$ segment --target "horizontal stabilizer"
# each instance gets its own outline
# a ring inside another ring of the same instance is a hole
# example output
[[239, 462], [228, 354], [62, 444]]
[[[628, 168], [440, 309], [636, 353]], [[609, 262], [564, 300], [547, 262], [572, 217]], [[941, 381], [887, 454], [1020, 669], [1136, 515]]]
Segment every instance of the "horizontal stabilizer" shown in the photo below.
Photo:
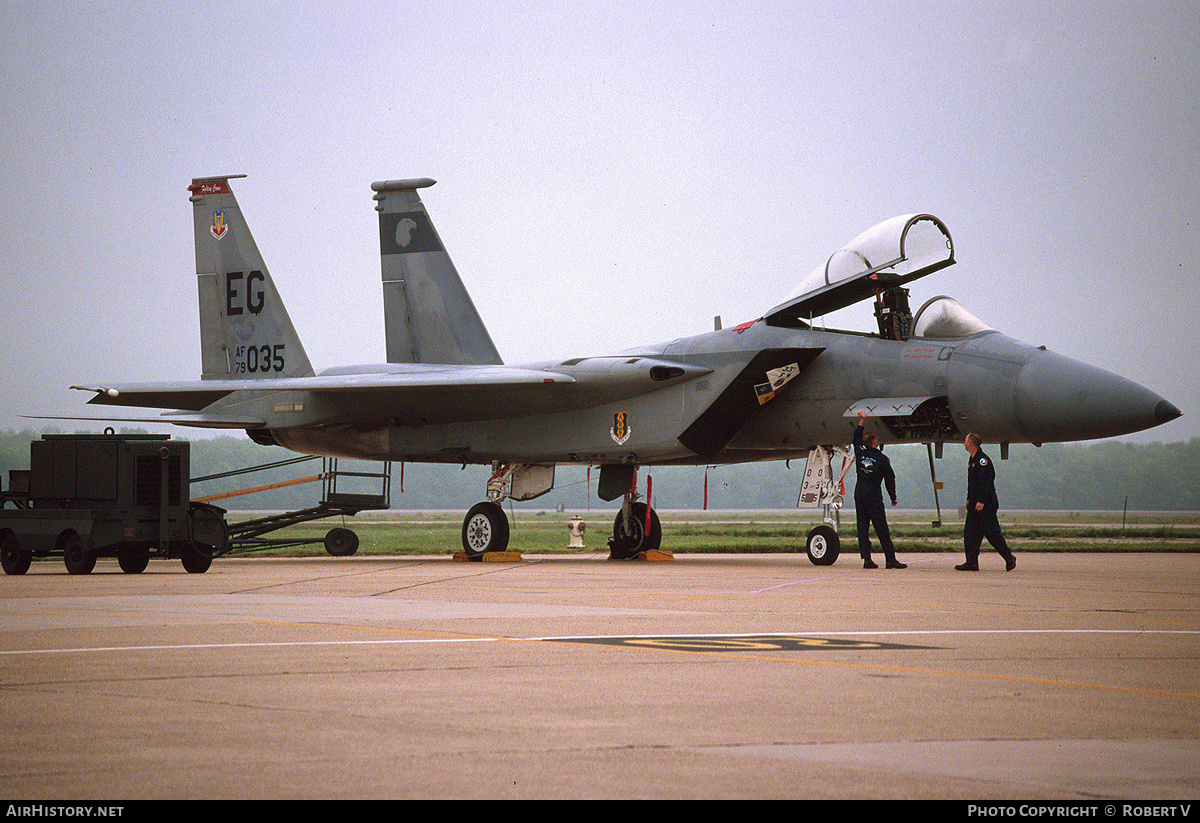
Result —
[[[124, 406], [145, 408], [201, 410], [230, 394], [235, 389], [223, 388], [215, 384], [234, 382], [241, 384], [246, 381], [181, 381], [129, 384], [109, 387], [71, 386], [70, 389], [95, 392], [96, 396], [90, 400], [89, 404]], [[244, 384], [238, 388], [247, 388]]]
[[207, 428], [245, 429], [262, 427], [265, 423], [263, 419], [254, 417], [218, 414], [165, 414], [158, 417], [75, 417], [53, 416], [28, 416], [26, 419], [83, 421], [98, 423], [111, 423], [166, 424]]

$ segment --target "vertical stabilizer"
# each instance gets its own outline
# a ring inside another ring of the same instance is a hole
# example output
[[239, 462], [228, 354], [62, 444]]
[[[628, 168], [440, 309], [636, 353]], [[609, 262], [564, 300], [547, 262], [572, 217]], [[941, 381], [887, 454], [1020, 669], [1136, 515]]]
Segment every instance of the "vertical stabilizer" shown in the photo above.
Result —
[[314, 373], [228, 182], [244, 175], [194, 179], [189, 187], [193, 204], [202, 355], [202, 378], [227, 378], [246, 379], [306, 376]]
[[417, 190], [435, 184], [433, 180], [422, 178], [372, 183], [379, 214], [387, 360], [393, 363], [500, 364], [501, 359], [475, 307], [427, 214]]

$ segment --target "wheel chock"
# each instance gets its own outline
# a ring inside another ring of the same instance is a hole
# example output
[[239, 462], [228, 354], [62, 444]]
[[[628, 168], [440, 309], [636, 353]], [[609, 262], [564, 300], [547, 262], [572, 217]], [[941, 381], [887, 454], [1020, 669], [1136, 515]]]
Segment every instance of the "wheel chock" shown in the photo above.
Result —
[[607, 560], [646, 561], [674, 561], [674, 556], [672, 552], [660, 550], [649, 550], [639, 552], [626, 558], [617, 558], [610, 555]]
[[469, 561], [504, 562], [517, 562], [522, 560], [522, 556], [520, 552], [513, 551], [491, 552], [486, 552], [481, 555], [473, 557], [468, 556], [465, 551], [454, 552], [453, 560], [458, 562]]

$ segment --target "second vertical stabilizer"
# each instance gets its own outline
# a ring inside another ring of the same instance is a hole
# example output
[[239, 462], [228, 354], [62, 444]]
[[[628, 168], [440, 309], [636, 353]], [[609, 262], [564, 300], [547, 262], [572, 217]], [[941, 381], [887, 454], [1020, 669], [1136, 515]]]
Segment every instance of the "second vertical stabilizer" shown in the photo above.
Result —
[[374, 182], [372, 186], [379, 216], [387, 360], [392, 363], [483, 364], [502, 364], [501, 359], [472, 301], [428, 216], [417, 190], [435, 184], [430, 178]]

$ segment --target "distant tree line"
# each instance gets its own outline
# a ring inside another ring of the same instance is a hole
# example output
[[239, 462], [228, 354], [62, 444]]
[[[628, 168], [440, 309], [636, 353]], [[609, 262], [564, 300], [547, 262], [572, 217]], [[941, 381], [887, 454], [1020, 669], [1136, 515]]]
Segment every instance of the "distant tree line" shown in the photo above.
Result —
[[[1003, 509], [1100, 510], [1139, 510], [1200, 511], [1200, 438], [1186, 442], [1141, 444], [1111, 441], [1082, 444], [1012, 445], [1009, 460], [1001, 460], [998, 446], [984, 447], [997, 462], [997, 490]], [[709, 509], [783, 509], [795, 507], [804, 469], [804, 459], [711, 467], [643, 467], [638, 478], [644, 492], [646, 475], [652, 477], [652, 504], [659, 509], [701, 509], [706, 499]], [[392, 508], [418, 510], [464, 510], [483, 498], [490, 468], [476, 465], [393, 464], [391, 468], [390, 497]], [[257, 445], [241, 435], [191, 441], [191, 477], [198, 478], [301, 457], [285, 449]], [[579, 511], [614, 508], [594, 496], [599, 469], [562, 465], [556, 470], [555, 489], [536, 500], [515, 504], [518, 509]], [[933, 509], [935, 503], [926, 447], [918, 445], [893, 445], [886, 448], [896, 472], [900, 508]], [[192, 484], [193, 498], [278, 483], [323, 473], [323, 461], [319, 458], [257, 473], [239, 475]], [[319, 481], [219, 500], [216, 504], [231, 510], [289, 510], [314, 506], [323, 492]], [[933, 461], [938, 481], [945, 484], [938, 497], [943, 512], [962, 507], [965, 490], [967, 455], [958, 444], [945, 444], [943, 459]], [[55, 429], [0, 432], [0, 483], [8, 490], [8, 470], [29, 468], [29, 442]], [[339, 476], [337, 491], [376, 494], [383, 492], [381, 479]], [[382, 464], [340, 460], [337, 468], [343, 472], [380, 473]], [[847, 505], [852, 505], [853, 468], [846, 476]], [[840, 458], [835, 458], [835, 472], [841, 469]]]

